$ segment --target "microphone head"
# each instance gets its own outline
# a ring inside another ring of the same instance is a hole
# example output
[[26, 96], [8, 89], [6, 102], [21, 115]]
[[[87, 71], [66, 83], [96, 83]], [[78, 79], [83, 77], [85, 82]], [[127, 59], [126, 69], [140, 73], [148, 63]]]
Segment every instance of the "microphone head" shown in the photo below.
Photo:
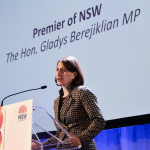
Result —
[[47, 86], [41, 86], [41, 89], [43, 89], [47, 88]]

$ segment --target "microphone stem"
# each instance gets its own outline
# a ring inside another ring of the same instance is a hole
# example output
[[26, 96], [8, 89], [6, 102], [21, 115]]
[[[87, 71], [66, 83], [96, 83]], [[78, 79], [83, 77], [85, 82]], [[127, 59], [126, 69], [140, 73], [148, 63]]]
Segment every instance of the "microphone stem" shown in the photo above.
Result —
[[26, 92], [33, 90], [37, 90], [42, 88], [38, 88], [36, 89], [32, 89], [20, 92], [10, 95], [4, 98], [1, 103], [1, 106], [3, 106], [3, 101], [7, 98], [11, 96], [15, 95]]

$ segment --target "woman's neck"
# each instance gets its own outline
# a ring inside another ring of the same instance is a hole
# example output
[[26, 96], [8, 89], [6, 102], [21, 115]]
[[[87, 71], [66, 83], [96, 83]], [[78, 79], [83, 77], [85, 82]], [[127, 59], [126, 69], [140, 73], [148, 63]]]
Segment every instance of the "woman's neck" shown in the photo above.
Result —
[[69, 93], [69, 92], [66, 87], [62, 87], [63, 89], [63, 93], [64, 93], [63, 97], [66, 97]]

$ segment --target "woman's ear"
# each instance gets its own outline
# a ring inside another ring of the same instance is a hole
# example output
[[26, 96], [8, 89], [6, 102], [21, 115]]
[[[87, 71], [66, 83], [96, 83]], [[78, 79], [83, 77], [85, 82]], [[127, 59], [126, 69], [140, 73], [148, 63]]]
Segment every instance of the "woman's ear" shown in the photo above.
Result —
[[75, 70], [74, 74], [74, 78], [77, 76], [77, 72]]

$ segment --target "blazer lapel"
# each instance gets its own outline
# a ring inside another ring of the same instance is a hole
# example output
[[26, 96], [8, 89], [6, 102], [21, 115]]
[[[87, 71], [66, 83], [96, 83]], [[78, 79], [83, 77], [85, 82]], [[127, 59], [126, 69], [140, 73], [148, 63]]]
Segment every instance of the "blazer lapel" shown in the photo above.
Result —
[[60, 120], [64, 122], [62, 123], [65, 123], [67, 112], [69, 110], [72, 100], [71, 94], [69, 94], [64, 101], [64, 102], [60, 111]]
[[[61, 88], [59, 92], [60, 95], [55, 101], [54, 106], [55, 115], [55, 119], [59, 122], [60, 122], [61, 125], [63, 123], [64, 124], [66, 119], [67, 111], [69, 110], [72, 100], [72, 96], [71, 94], [73, 90], [76, 86], [73, 86], [71, 83], [67, 88], [67, 89], [69, 92], [69, 94], [64, 101], [63, 105], [62, 106], [61, 110], [59, 110], [59, 108], [60, 96], [63, 96], [63, 89]], [[59, 116], [60, 114], [60, 118]]]
[[59, 121], [58, 117], [59, 119], [59, 108], [60, 96], [55, 100], [54, 105], [55, 119], [57, 121]]
[[65, 130], [68, 130], [68, 128], [64, 123], [59, 120], [59, 113], [60, 115], [59, 110], [60, 112], [59, 108], [60, 96], [55, 100], [54, 105], [55, 119]]

